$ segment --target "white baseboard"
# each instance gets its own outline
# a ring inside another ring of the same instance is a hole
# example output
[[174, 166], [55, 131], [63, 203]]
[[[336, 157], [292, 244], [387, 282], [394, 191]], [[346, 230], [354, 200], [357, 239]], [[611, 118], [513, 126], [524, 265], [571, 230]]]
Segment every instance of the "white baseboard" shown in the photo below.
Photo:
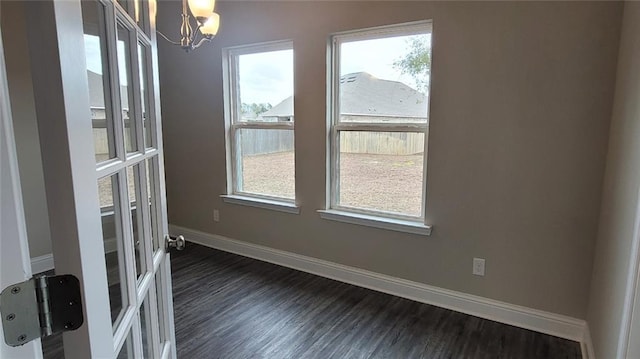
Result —
[[54, 263], [52, 254], [47, 254], [42, 256], [31, 258], [31, 263], [32, 273], [35, 274], [42, 273], [54, 269]]
[[[54, 269], [54, 265], [53, 254], [52, 253], [36, 257], [31, 258], [31, 263], [32, 273], [36, 274], [48, 271]], [[110, 238], [105, 241], [105, 252], [109, 253], [117, 251], [117, 242], [115, 238]]]
[[104, 244], [105, 253], [110, 253], [115, 252], [118, 250], [117, 245], [117, 239], [115, 238], [109, 238], [105, 240], [104, 240], [103, 244]]
[[[206, 246], [325, 277], [347, 283], [432, 305], [523, 328], [579, 342], [585, 344], [586, 321], [562, 315], [507, 303], [482, 297], [432, 286], [322, 260], [228, 238], [182, 227], [170, 225], [170, 234], [183, 234], [187, 240]], [[590, 354], [588, 359], [596, 359]], [[587, 351], [590, 344], [590, 339], [587, 343]], [[592, 347], [589, 354], [593, 352]]]

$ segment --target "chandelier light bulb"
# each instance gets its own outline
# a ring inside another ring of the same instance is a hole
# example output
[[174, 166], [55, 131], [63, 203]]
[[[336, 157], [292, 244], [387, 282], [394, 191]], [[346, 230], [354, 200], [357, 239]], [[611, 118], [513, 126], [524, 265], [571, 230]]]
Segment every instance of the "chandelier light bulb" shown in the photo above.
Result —
[[215, 4], [215, 0], [188, 0], [188, 4], [192, 14], [202, 25], [206, 20], [204, 20], [211, 17], [214, 10]]
[[202, 26], [200, 29], [201, 33], [206, 36], [215, 36], [217, 33], [219, 29], [220, 25], [220, 15], [214, 12], [209, 18]]

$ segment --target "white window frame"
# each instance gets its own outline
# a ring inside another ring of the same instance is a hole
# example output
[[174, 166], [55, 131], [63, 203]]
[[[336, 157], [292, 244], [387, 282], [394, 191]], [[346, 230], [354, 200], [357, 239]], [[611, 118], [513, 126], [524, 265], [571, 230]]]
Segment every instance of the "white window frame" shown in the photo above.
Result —
[[239, 96], [240, 91], [238, 78], [239, 72], [239, 56], [267, 52], [287, 50], [293, 50], [293, 40], [288, 40], [277, 41], [223, 48], [224, 112], [225, 116], [226, 161], [227, 165], [227, 194], [221, 196], [225, 202], [281, 211], [298, 214], [300, 209], [296, 206], [296, 199], [241, 191], [242, 169], [240, 165], [240, 147], [237, 140], [239, 131], [243, 129], [288, 130], [293, 131], [295, 140], [295, 113], [291, 122], [241, 122], [240, 117], [241, 100]]
[[[432, 33], [432, 21], [428, 20], [345, 32], [335, 34], [331, 37], [329, 47], [330, 52], [328, 98], [328, 102], [330, 106], [328, 113], [329, 134], [327, 144], [327, 168], [327, 197], [326, 210], [319, 211], [322, 218], [410, 233], [429, 235], [431, 231], [431, 226], [425, 224], [428, 133], [430, 119], [423, 123], [408, 122], [400, 123], [348, 122], [340, 122], [340, 62], [341, 58], [340, 49], [342, 43], [356, 41], [377, 39], [416, 34]], [[367, 209], [343, 205], [339, 204], [340, 184], [339, 162], [340, 151], [339, 134], [348, 131], [424, 133], [424, 148], [421, 210], [419, 216], [414, 216], [378, 210]], [[430, 101], [428, 96], [427, 106], [429, 114]]]

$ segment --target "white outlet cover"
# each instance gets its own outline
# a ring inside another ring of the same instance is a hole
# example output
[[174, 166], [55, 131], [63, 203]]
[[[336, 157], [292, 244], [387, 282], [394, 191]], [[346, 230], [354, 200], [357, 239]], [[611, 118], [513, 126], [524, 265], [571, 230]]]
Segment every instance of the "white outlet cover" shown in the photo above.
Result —
[[485, 275], [485, 259], [481, 258], [474, 258], [473, 261], [473, 273], [474, 275], [483, 276]]

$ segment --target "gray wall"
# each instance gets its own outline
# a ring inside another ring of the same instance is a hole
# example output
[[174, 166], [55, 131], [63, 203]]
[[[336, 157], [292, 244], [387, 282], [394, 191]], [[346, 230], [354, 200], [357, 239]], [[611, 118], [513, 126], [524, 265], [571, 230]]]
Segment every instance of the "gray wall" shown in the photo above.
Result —
[[588, 315], [588, 320], [596, 353], [598, 358], [612, 358], [616, 356], [629, 265], [640, 183], [640, 2], [626, 2], [620, 48], [615, 96], [603, 193], [602, 205]]
[[[159, 46], [169, 219], [173, 224], [432, 285], [580, 318], [586, 315], [613, 96], [622, 2], [269, 2], [230, 1], [217, 3], [223, 26], [213, 43], [189, 54], [162, 41]], [[328, 36], [334, 32], [425, 19], [434, 19], [432, 95], [427, 188], [427, 219], [436, 228], [430, 238], [323, 220], [315, 213], [325, 205], [326, 58]], [[300, 216], [227, 204], [218, 197], [226, 190], [221, 47], [292, 38], [294, 45], [296, 74], [295, 78], [297, 202], [303, 207]], [[158, 15], [160, 30], [176, 38], [179, 28], [180, 2], [160, 2]], [[486, 277], [478, 277], [471, 274], [473, 256], [487, 258]], [[213, 223], [213, 208], [220, 209], [221, 222]]]
[[2, 17], [2, 30], [10, 94], [19, 168], [30, 253], [31, 257], [41, 256], [51, 253], [51, 237], [50, 233], [41, 156], [34, 100], [26, 33], [26, 24], [23, 3], [14, 1], [0, 1]]

